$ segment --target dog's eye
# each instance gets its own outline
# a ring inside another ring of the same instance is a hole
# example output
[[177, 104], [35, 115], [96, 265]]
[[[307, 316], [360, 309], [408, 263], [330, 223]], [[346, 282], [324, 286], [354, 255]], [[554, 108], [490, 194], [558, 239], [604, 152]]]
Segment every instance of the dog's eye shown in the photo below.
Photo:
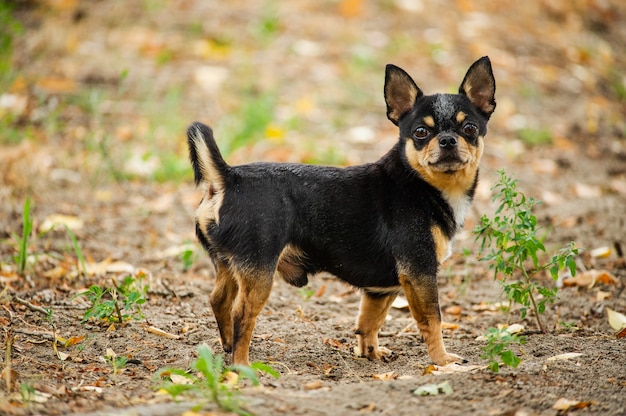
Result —
[[414, 132], [413, 134], [414, 138], [419, 139], [424, 139], [429, 134], [428, 130], [424, 127], [418, 127]]
[[476, 137], [478, 134], [478, 128], [476, 125], [469, 123], [464, 126], [463, 127], [463, 133], [471, 137]]

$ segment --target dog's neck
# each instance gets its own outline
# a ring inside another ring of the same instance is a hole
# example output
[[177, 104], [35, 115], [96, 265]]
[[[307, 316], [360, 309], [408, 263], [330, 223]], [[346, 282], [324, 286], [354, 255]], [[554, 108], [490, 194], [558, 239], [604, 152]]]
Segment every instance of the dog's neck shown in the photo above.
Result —
[[456, 226], [452, 233], [453, 235], [464, 226], [465, 219], [474, 196], [478, 180], [478, 170], [470, 188], [466, 190], [460, 190], [450, 191], [437, 189], [420, 176], [418, 172], [411, 168], [407, 161], [403, 159], [401, 148], [402, 144], [399, 142], [385, 155], [377, 162], [383, 169], [390, 172], [393, 171], [396, 175], [400, 172], [404, 172], [403, 177], [408, 181], [419, 179], [418, 180], [426, 184], [441, 196], [441, 198], [448, 204]]

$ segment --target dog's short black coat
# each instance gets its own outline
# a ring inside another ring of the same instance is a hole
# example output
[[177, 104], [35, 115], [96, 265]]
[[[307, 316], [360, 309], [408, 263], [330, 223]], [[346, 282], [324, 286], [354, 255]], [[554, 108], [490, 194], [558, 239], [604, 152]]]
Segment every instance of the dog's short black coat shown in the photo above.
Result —
[[256, 317], [268, 298], [273, 277], [277, 275], [295, 286], [305, 286], [310, 275], [324, 270], [364, 291], [356, 332], [361, 354], [370, 358], [380, 358], [388, 352], [378, 346], [377, 334], [392, 301], [403, 290], [434, 362], [441, 364], [460, 360], [458, 356], [446, 352], [442, 342], [436, 278], [439, 265], [448, 255], [455, 234], [463, 224], [464, 218], [475, 191], [488, 120], [495, 107], [495, 84], [489, 59], [484, 57], [474, 63], [467, 73], [457, 93], [425, 96], [406, 72], [392, 65], [387, 66], [385, 88], [388, 118], [400, 128], [399, 142], [378, 162], [345, 168], [279, 163], [256, 163], [230, 167], [222, 158], [210, 128], [200, 123], [193, 123], [188, 130], [188, 143], [196, 184], [206, 184], [206, 191], [196, 214], [196, 234], [217, 266], [217, 281], [211, 300], [225, 350], [234, 352], [234, 362], [247, 364], [249, 344]]

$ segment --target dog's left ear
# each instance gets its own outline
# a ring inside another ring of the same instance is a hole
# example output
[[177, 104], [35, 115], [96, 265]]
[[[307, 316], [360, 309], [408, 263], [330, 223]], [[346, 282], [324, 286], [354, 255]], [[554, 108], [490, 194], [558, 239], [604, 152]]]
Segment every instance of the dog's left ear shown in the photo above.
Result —
[[495, 79], [493, 75], [491, 63], [489, 58], [485, 56], [476, 61], [469, 69], [464, 79], [459, 88], [459, 93], [466, 95], [475, 106], [488, 118], [492, 114], [496, 107], [495, 96]]
[[417, 98], [421, 97], [423, 93], [408, 74], [400, 68], [394, 65], [388, 64], [386, 68], [384, 92], [385, 101], [387, 106], [387, 117], [397, 126], [401, 117], [412, 109]]

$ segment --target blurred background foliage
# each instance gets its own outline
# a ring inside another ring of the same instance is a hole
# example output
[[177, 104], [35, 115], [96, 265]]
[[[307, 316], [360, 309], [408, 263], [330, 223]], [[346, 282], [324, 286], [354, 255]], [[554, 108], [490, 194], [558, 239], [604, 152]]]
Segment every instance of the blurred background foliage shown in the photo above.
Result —
[[490, 128], [498, 134], [488, 139], [500, 156], [516, 161], [530, 147], [566, 148], [593, 140], [592, 152], [625, 153], [626, 63], [626, 7], [623, 2], [586, 0], [536, 0], [524, 2], [455, 0], [386, 0], [371, 2], [359, 0], [224, 2], [213, 1], [25, 0], [0, 2], [0, 146], [4, 150], [0, 160], [6, 167], [1, 180], [17, 192], [32, 185], [32, 175], [45, 175], [62, 180], [88, 180], [93, 184], [130, 180], [167, 182], [190, 181], [191, 174], [186, 158], [185, 127], [196, 119], [210, 124], [229, 163], [269, 160], [343, 165], [375, 160], [394, 144], [396, 132], [386, 118], [382, 90], [385, 63], [395, 63], [410, 72], [425, 92], [455, 91], [468, 65], [483, 54], [491, 56], [496, 74], [498, 107]]

